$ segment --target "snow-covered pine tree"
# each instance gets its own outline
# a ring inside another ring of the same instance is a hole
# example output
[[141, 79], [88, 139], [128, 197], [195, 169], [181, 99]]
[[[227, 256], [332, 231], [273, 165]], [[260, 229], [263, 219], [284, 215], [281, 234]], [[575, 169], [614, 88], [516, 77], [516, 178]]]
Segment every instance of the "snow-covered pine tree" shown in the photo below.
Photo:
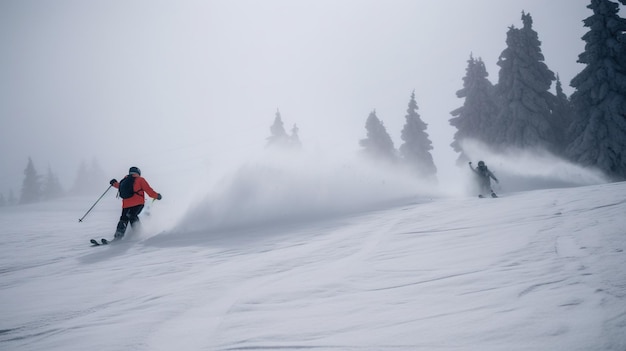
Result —
[[436, 174], [436, 167], [434, 163], [433, 158], [430, 152], [433, 148], [432, 143], [426, 131], [427, 125], [421, 118], [418, 112], [418, 106], [415, 99], [415, 92], [413, 91], [408, 105], [407, 114], [405, 117], [406, 121], [401, 133], [401, 138], [404, 142], [399, 149], [400, 155], [407, 166], [421, 176], [428, 178], [434, 178]]
[[396, 151], [392, 140], [386, 129], [381, 121], [377, 116], [374, 109], [367, 118], [365, 127], [367, 131], [367, 138], [360, 140], [360, 144], [364, 149], [365, 154], [377, 160], [396, 161]]
[[278, 109], [277, 110], [274, 121], [270, 128], [270, 135], [267, 139], [267, 147], [271, 147], [276, 146], [282, 147], [286, 146], [289, 142], [289, 137], [286, 132], [284, 126], [281, 115]]
[[21, 191], [21, 196], [19, 202], [21, 204], [26, 204], [36, 202], [40, 200], [41, 196], [41, 185], [40, 178], [35, 168], [31, 158], [29, 156], [27, 165], [24, 171], [24, 176], [25, 174]]
[[538, 34], [532, 29], [532, 19], [530, 14], [522, 13], [523, 28], [519, 29], [512, 26], [508, 29], [506, 42], [507, 47], [501, 54], [497, 63], [500, 67], [498, 84], [496, 86], [496, 94], [500, 108], [498, 116], [498, 123], [494, 123], [487, 132], [487, 144], [497, 148], [509, 146], [520, 148], [540, 148], [551, 150], [554, 144], [551, 118], [550, 101], [555, 98], [549, 91], [552, 83], [555, 79], [555, 74], [545, 65]]
[[570, 84], [575, 90], [570, 98], [576, 118], [568, 132], [571, 142], [566, 151], [568, 158], [582, 165], [597, 167], [615, 180], [626, 180], [626, 20], [618, 16], [620, 4], [607, 0], [592, 0], [588, 7], [594, 14], [584, 20], [584, 26], [590, 29], [582, 38], [586, 43], [584, 52], [579, 55], [578, 62], [585, 65], [582, 71], [572, 79]]
[[463, 88], [457, 91], [456, 95], [460, 98], [465, 98], [463, 106], [456, 109], [450, 113], [454, 117], [449, 120], [450, 125], [457, 129], [454, 135], [454, 140], [451, 144], [451, 147], [460, 154], [457, 160], [457, 164], [465, 164], [469, 159], [465, 154], [462, 148], [462, 142], [466, 139], [474, 139], [486, 142], [488, 139], [484, 133], [488, 130], [490, 125], [495, 124], [498, 112], [498, 106], [494, 98], [494, 86], [488, 79], [488, 73], [484, 63], [481, 58], [475, 59], [470, 55], [465, 77], [463, 79]]
[[4, 196], [4, 194], [0, 193], [0, 207], [3, 207], [7, 205], [7, 201]]

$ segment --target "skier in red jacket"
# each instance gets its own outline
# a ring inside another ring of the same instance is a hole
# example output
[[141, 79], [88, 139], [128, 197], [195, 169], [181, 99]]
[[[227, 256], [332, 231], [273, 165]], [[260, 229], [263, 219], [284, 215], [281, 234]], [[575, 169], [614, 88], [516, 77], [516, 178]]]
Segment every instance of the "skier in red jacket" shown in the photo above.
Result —
[[110, 180], [110, 185], [120, 190], [119, 194], [122, 199], [122, 212], [114, 237], [116, 239], [121, 239], [124, 235], [129, 222], [133, 230], [138, 230], [140, 223], [138, 216], [143, 209], [145, 202], [144, 194], [147, 193], [149, 197], [158, 200], [162, 199], [162, 195], [154, 191], [145, 178], [141, 177], [141, 172], [139, 168], [135, 167], [130, 167], [128, 175], [119, 182], [115, 179]]

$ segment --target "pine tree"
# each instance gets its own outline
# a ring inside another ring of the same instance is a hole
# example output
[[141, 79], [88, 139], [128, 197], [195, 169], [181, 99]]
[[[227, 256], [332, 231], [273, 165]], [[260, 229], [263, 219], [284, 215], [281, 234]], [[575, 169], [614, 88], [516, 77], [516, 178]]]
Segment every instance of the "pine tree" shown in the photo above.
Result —
[[406, 122], [401, 132], [401, 138], [404, 142], [399, 149], [400, 154], [406, 164], [418, 174], [425, 177], [434, 177], [436, 173], [436, 168], [430, 150], [434, 149], [426, 131], [428, 125], [423, 122], [418, 112], [418, 106], [415, 99], [415, 93], [413, 90], [408, 106], [406, 118]]
[[551, 118], [550, 101], [554, 98], [549, 89], [556, 76], [545, 64], [537, 33], [532, 28], [532, 19], [530, 14], [522, 13], [523, 28], [519, 29], [510, 26], [506, 41], [507, 47], [501, 54], [497, 64], [500, 68], [498, 84], [496, 86], [496, 92], [500, 109], [498, 116], [498, 123], [493, 125], [487, 133], [487, 143], [496, 148], [511, 146], [522, 148], [541, 148], [551, 150], [554, 144]]
[[7, 205], [12, 206], [16, 205], [18, 202], [17, 198], [16, 198], [14, 193], [13, 190], [10, 190], [9, 193], [8, 202], [7, 200]]
[[27, 165], [24, 171], [25, 176], [23, 182], [20, 200], [20, 204], [26, 204], [36, 202], [40, 200], [41, 196], [41, 187], [40, 178], [35, 168], [31, 158], [29, 156]]
[[494, 98], [494, 86], [488, 79], [488, 73], [481, 58], [475, 59], [470, 55], [466, 71], [466, 75], [463, 79], [463, 88], [456, 92], [457, 97], [465, 99], [463, 106], [451, 112], [452, 117], [449, 121], [450, 125], [457, 128], [451, 147], [460, 154], [457, 160], [457, 164], [466, 163], [469, 159], [465, 154], [462, 148], [463, 141], [467, 139], [473, 139], [485, 142], [490, 138], [486, 133], [494, 123], [495, 125], [498, 112], [498, 106]]
[[44, 199], [53, 199], [61, 197], [63, 193], [63, 189], [57, 176], [55, 175], [50, 167], [48, 167], [48, 171], [45, 177], [43, 184], [42, 194]]
[[104, 185], [108, 183], [107, 178], [104, 172], [95, 158], [89, 164], [83, 160], [80, 163], [74, 183], [72, 187], [71, 193], [75, 195], [90, 195], [96, 193]]
[[71, 192], [75, 195], [86, 195], [89, 191], [89, 187], [88, 183], [89, 173], [88, 168], [86, 163], [83, 159], [79, 165], [74, 183], [72, 187], [72, 191]]
[[374, 109], [369, 115], [366, 121], [366, 125], [367, 135], [366, 139], [360, 140], [360, 144], [364, 149], [365, 154], [377, 160], [396, 161], [396, 153], [393, 142], [384, 125], [376, 115], [376, 111]]
[[279, 110], [277, 110], [274, 121], [270, 128], [271, 135], [267, 139], [267, 147], [276, 146], [283, 147], [289, 144], [289, 138], [285, 130], [281, 115]]
[[295, 123], [293, 127], [291, 130], [291, 134], [289, 137], [289, 145], [294, 148], [299, 150], [302, 146], [301, 142], [299, 138], [299, 129]]
[[586, 43], [584, 52], [579, 55], [578, 62], [585, 65], [582, 71], [572, 79], [570, 84], [575, 90], [570, 99], [576, 115], [568, 134], [571, 142], [566, 151], [567, 156], [574, 161], [583, 165], [597, 167], [616, 180], [626, 180], [626, 43], [626, 20], [618, 16], [619, 4], [606, 0], [592, 0], [588, 7], [594, 14], [584, 20], [584, 26], [590, 29], [582, 38]]

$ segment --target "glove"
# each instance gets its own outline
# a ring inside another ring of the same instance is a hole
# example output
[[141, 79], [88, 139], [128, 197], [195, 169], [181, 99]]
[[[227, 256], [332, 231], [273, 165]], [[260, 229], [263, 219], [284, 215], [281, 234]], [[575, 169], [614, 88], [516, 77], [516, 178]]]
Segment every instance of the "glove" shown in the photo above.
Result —
[[110, 181], [110, 185], [113, 185], [118, 182], [116, 179], [111, 179]]
[[162, 195], [161, 194], [157, 194], [156, 200], [161, 200], [162, 199]]

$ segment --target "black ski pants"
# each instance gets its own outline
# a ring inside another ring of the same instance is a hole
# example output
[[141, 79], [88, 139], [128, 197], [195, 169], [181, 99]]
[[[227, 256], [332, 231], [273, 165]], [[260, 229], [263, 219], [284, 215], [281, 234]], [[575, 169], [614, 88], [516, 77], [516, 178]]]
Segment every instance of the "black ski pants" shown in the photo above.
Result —
[[117, 225], [116, 236], [123, 236], [129, 223], [134, 229], [138, 229], [138, 226], [140, 223], [138, 215], [140, 214], [144, 207], [143, 203], [141, 205], [133, 206], [134, 207], [123, 208], [121, 213], [120, 220]]

